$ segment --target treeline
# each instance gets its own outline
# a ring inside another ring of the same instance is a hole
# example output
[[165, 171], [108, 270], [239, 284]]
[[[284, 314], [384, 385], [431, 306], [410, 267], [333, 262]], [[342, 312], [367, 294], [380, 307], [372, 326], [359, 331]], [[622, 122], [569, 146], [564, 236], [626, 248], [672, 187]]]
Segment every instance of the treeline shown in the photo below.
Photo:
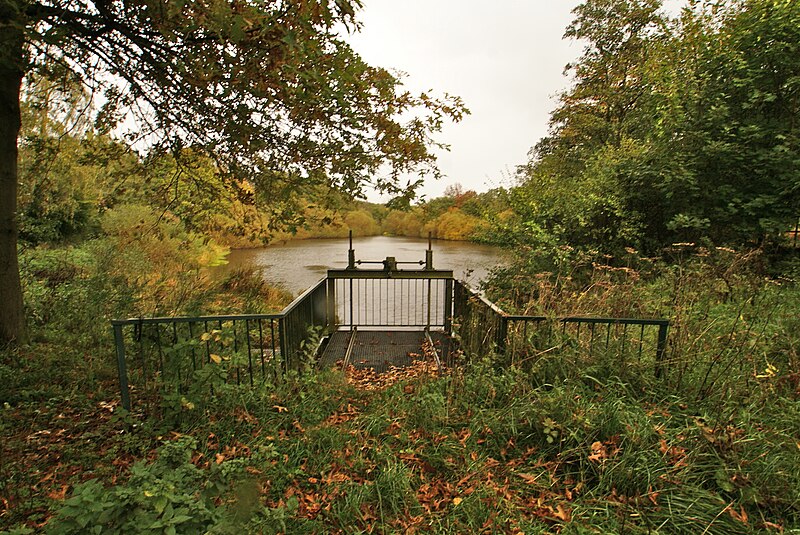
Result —
[[618, 255], [630, 247], [651, 255], [674, 243], [707, 241], [716, 245], [780, 247], [800, 216], [800, 49], [800, 4], [781, 0], [739, 0], [722, 3], [690, 2], [676, 19], [663, 14], [661, 0], [589, 0], [577, 7], [565, 35], [586, 45], [580, 58], [568, 67], [573, 82], [551, 115], [549, 135], [532, 148], [529, 161], [518, 168], [516, 186], [477, 194], [452, 185], [442, 197], [412, 203], [402, 196], [383, 206], [358, 201], [324, 186], [304, 187], [280, 194], [235, 174], [202, 151], [183, 147], [137, 154], [135, 141], [112, 140], [104, 130], [80, 117], [89, 100], [76, 83], [30, 82], [26, 88], [20, 163], [19, 229], [24, 244], [58, 243], [103, 234], [103, 220], [109, 212], [146, 211], [156, 221], [172, 220], [209, 244], [244, 248], [292, 238], [345, 236], [351, 228], [356, 235], [434, 236], [439, 239], [484, 241], [550, 250], [565, 246]]
[[136, 152], [133, 145], [113, 138], [96, 128], [79, 113], [88, 98], [78, 86], [41, 81], [30, 85], [23, 106], [24, 126], [20, 149], [20, 183], [19, 206], [20, 237], [23, 247], [75, 243], [104, 236], [120, 227], [119, 221], [128, 221], [132, 232], [167, 222], [180, 227], [193, 240], [202, 242], [208, 262], [219, 262], [225, 247], [256, 247], [288, 239], [345, 237], [350, 229], [358, 236], [386, 235], [424, 237], [430, 232], [436, 238], [452, 240], [481, 240], [490, 235], [490, 219], [510, 209], [507, 192], [503, 188], [480, 194], [465, 190], [459, 185], [450, 186], [442, 197], [414, 203], [397, 201], [384, 205], [355, 200], [340, 192], [322, 187], [307, 188], [298, 194], [275, 196], [243, 177], [232, 176], [208, 155], [193, 148], [182, 148], [178, 152], [152, 151], [143, 155]]
[[459, 183], [446, 187], [444, 195], [428, 200], [422, 200], [412, 204], [407, 202], [398, 207], [396, 202], [390, 202], [385, 205], [358, 201], [349, 203], [351, 208], [340, 207], [321, 218], [318, 205], [307, 209], [306, 219], [311, 223], [291, 234], [283, 233], [281, 238], [314, 238], [345, 237], [351, 229], [356, 236], [368, 236], [381, 235], [411, 237], [426, 237], [430, 235], [437, 239], [464, 241], [494, 242], [493, 231], [496, 220], [511, 217], [509, 193], [503, 188], [498, 188], [482, 193], [464, 189]]

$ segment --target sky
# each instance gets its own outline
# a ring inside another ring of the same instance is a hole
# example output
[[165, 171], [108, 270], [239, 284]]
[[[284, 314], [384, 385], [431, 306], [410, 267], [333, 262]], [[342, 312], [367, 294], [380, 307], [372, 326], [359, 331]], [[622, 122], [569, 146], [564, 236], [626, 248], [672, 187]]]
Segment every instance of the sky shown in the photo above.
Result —
[[[427, 198], [441, 196], [447, 186], [455, 183], [480, 192], [496, 187], [512, 185], [515, 166], [526, 163], [528, 150], [546, 134], [549, 115], [556, 105], [558, 93], [569, 87], [569, 78], [564, 75], [564, 66], [580, 56], [583, 47], [581, 43], [561, 38], [572, 17], [571, 10], [579, 4], [578, 0], [365, 0], [359, 19], [363, 25], [362, 31], [347, 38], [353, 48], [370, 64], [406, 73], [403, 86], [414, 92], [430, 91], [439, 95], [446, 93], [460, 96], [471, 113], [460, 122], [447, 124], [436, 139], [451, 146], [450, 152], [438, 153], [440, 167], [445, 177], [439, 180], [428, 180], [419, 192]], [[389, 200], [373, 194], [368, 200], [381, 201]], [[668, 7], [679, 0], [667, 0]]]

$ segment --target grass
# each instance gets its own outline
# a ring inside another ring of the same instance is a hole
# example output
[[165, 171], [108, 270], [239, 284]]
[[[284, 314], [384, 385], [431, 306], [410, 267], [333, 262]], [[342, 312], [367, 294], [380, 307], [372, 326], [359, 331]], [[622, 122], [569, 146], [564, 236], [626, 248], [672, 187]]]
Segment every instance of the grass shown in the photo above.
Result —
[[15, 466], [3, 466], [3, 525], [45, 528], [54, 533], [77, 533], [104, 521], [104, 534], [133, 520], [140, 532], [164, 532], [170, 510], [176, 533], [211, 532], [316, 533], [474, 532], [497, 533], [752, 533], [800, 529], [800, 452], [796, 422], [800, 421], [800, 400], [773, 397], [768, 386], [758, 390], [737, 410], [721, 419], [714, 407], [659, 390], [637, 393], [618, 383], [579, 379], [539, 388], [526, 371], [496, 368], [488, 361], [478, 361], [442, 376], [422, 376], [375, 392], [356, 389], [340, 371], [315, 374], [258, 389], [229, 388], [171, 433], [160, 435], [147, 423], [113, 417], [111, 400], [74, 400], [5, 408], [1, 421], [6, 438], [3, 459], [15, 459]]
[[[627, 533], [698, 534], [800, 533], [800, 383], [798, 379], [796, 312], [800, 294], [793, 284], [724, 275], [730, 286], [716, 284], [717, 276], [702, 266], [691, 266], [635, 284], [592, 284], [575, 301], [603, 312], [623, 315], [625, 299], [653, 309], [671, 303], [673, 325], [666, 373], [658, 381], [646, 366], [639, 367], [611, 352], [596, 351], [590, 356], [578, 345], [528, 358], [515, 367], [514, 360], [495, 355], [466, 359], [445, 374], [422, 373], [373, 390], [364, 380], [335, 371], [288, 375], [284, 380], [252, 388], [218, 384], [209, 398], [155, 408], [147, 415], [120, 411], [111, 363], [99, 357], [112, 352], [92, 346], [96, 332], [86, 341], [49, 323], [29, 345], [0, 355], [0, 529], [13, 533], [513, 533]], [[259, 284], [223, 288], [247, 300], [264, 293]], [[57, 298], [44, 285], [38, 285], [43, 303]]]

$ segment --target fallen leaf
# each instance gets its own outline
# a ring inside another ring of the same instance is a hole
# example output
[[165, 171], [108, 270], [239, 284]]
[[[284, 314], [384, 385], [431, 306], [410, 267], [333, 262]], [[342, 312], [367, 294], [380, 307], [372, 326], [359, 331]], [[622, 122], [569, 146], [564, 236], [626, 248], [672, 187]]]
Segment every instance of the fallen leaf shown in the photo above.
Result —
[[591, 453], [588, 457], [588, 460], [598, 462], [608, 458], [608, 454], [606, 449], [602, 442], [596, 440], [591, 446]]
[[541, 474], [537, 475], [535, 475], [527, 473], [518, 473], [517, 475], [523, 479], [526, 483], [527, 484], [535, 484], [540, 476], [541, 476]]
[[61, 501], [65, 499], [69, 486], [68, 484], [63, 484], [59, 490], [53, 490], [46, 495], [53, 500]]
[[740, 512], [737, 512], [733, 507], [729, 505], [727, 509], [731, 517], [740, 522], [744, 524], [748, 524], [748, 516], [743, 506], [740, 507]]
[[564, 507], [560, 502], [556, 507], [556, 511], [554, 512], [554, 516], [559, 519], [565, 522], [569, 522], [571, 518], [571, 514], [570, 510]]

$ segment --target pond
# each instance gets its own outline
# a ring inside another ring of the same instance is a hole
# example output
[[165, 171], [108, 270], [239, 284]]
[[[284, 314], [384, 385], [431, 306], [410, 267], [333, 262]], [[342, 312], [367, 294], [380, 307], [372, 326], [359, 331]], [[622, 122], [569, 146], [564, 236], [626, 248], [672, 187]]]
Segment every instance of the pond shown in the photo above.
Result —
[[[240, 268], [257, 268], [262, 274], [264, 279], [297, 294], [310, 287], [326, 275], [327, 268], [346, 268], [349, 248], [348, 239], [316, 239], [288, 241], [281, 244], [274, 244], [264, 248], [231, 250], [227, 264], [218, 268], [222, 274]], [[475, 288], [492, 268], [504, 261], [506, 252], [499, 247], [456, 241], [433, 240], [433, 264], [436, 269], [453, 270], [455, 278], [463, 280]], [[424, 261], [428, 243], [426, 239], [398, 237], [375, 236], [352, 239], [357, 260], [379, 262], [391, 255], [399, 262], [411, 262]], [[365, 264], [363, 268], [379, 268], [381, 264]], [[400, 269], [416, 269], [412, 264], [400, 265]]]

